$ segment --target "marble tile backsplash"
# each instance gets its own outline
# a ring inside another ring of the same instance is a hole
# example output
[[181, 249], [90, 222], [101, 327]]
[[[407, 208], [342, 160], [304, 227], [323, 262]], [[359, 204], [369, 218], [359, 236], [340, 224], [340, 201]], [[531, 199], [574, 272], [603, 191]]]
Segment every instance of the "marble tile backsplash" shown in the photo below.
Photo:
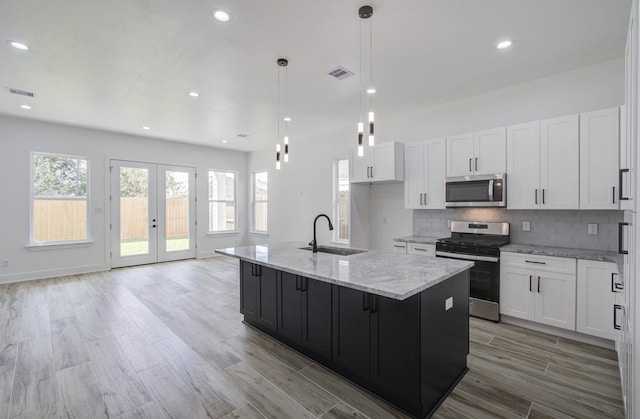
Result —
[[[618, 223], [623, 221], [623, 211], [533, 210], [517, 210], [474, 208], [468, 209], [422, 210], [413, 210], [413, 234], [437, 237], [447, 237], [450, 233], [447, 220], [510, 222], [511, 243], [547, 246], [567, 247], [585, 249], [617, 251], [618, 241]], [[588, 224], [598, 224], [598, 233], [594, 235], [588, 235]], [[522, 221], [530, 221], [530, 231], [523, 231]]]

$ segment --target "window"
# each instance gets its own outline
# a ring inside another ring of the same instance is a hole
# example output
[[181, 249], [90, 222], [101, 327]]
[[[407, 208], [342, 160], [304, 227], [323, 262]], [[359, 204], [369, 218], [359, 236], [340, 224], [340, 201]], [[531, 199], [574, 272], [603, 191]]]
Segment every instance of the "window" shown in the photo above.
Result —
[[81, 157], [36, 153], [32, 153], [32, 173], [31, 208], [32, 212], [31, 223], [31, 242], [38, 243], [87, 240], [89, 235], [88, 224], [88, 159]]
[[237, 175], [235, 172], [213, 171], [209, 171], [209, 232], [228, 232], [237, 231], [237, 210], [236, 199]]
[[334, 241], [339, 242], [349, 242], [350, 236], [350, 194], [349, 171], [349, 159], [337, 159], [334, 164], [334, 219], [337, 223], [337, 227], [334, 231]]
[[253, 184], [253, 221], [252, 226], [254, 232], [266, 233], [268, 230], [267, 222], [268, 218], [267, 216], [268, 204], [267, 200], [268, 198], [268, 172], [258, 172], [253, 174], [252, 182]]

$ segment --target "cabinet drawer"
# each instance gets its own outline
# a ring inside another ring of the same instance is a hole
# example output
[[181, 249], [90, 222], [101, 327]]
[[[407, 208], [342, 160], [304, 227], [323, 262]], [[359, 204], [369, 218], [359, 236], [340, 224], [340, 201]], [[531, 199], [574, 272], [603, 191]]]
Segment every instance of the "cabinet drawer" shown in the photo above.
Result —
[[429, 244], [408, 243], [407, 252], [409, 254], [418, 254], [435, 257], [435, 245]]
[[576, 274], [576, 259], [570, 258], [555, 257], [505, 252], [501, 252], [501, 265], [510, 266], [537, 270], [538, 271], [543, 271], [570, 274]]
[[398, 253], [402, 254], [407, 253], [407, 242], [393, 241], [393, 249], [394, 253]]

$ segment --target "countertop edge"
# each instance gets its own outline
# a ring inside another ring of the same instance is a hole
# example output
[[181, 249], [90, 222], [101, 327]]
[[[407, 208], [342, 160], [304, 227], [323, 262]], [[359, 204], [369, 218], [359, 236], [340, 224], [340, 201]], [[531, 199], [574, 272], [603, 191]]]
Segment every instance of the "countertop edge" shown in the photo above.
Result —
[[234, 258], [243, 261], [257, 264], [277, 270], [318, 280], [323, 282], [371, 293], [373, 294], [398, 300], [404, 300], [442, 282], [471, 268], [473, 262], [469, 262], [470, 266], [464, 267], [453, 271], [435, 280], [433, 280], [403, 294], [394, 293], [371, 288], [366, 286], [349, 282], [344, 282], [334, 279], [308, 273], [262, 261], [258, 261], [253, 258], [227, 253], [220, 249], [216, 249], [215, 253]]

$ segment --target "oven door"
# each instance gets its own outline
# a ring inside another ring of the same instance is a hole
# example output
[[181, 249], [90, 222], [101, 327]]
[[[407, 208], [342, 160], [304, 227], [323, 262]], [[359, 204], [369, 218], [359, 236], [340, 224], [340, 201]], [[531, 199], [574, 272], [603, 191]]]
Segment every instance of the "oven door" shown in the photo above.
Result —
[[494, 321], [499, 321], [499, 299], [500, 269], [499, 258], [494, 257], [459, 254], [441, 251], [437, 251], [435, 256], [460, 260], [473, 261], [474, 265], [470, 270], [470, 315]]

